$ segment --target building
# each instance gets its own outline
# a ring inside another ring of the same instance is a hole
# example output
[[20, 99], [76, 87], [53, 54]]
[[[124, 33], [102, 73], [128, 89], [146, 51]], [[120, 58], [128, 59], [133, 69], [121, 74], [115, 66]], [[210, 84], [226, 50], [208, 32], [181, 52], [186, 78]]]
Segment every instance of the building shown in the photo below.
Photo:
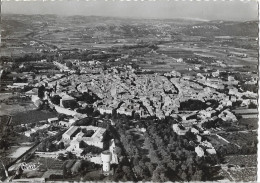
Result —
[[[81, 149], [80, 148], [78, 143], [82, 141], [89, 145], [92, 145], [98, 147], [102, 149], [103, 147], [103, 136], [106, 130], [106, 129], [100, 127], [92, 126], [72, 126], [62, 135], [62, 139], [66, 141], [70, 141], [70, 145], [68, 149], [75, 150]], [[95, 132], [90, 136], [88, 136], [86, 132], [87, 132], [90, 131]]]
[[59, 126], [64, 127], [70, 127], [71, 125], [69, 122], [65, 121], [59, 121], [58, 125], [59, 123]]
[[77, 126], [73, 126], [71, 127], [62, 135], [62, 139], [67, 140], [72, 140], [72, 137], [76, 135], [79, 131], [79, 128]]
[[181, 126], [182, 125], [177, 124], [173, 124], [172, 127], [174, 132], [178, 134], [179, 135], [185, 135], [188, 130]]
[[62, 107], [64, 107], [64, 102], [67, 101], [76, 101], [76, 99], [68, 95], [63, 93], [61, 96], [60, 105]]
[[58, 122], [58, 118], [56, 117], [54, 118], [49, 118], [48, 121], [49, 123], [53, 123]]
[[256, 109], [237, 109], [232, 111], [237, 115], [241, 115], [243, 119], [244, 118], [258, 118], [258, 110]]
[[204, 155], [204, 150], [199, 146], [198, 145], [195, 149], [195, 151], [198, 157], [203, 157]]
[[232, 111], [234, 112], [234, 113], [238, 115], [242, 115], [243, 113], [243, 115], [248, 114], [258, 114], [258, 110], [256, 109], [237, 109]]
[[101, 114], [112, 114], [113, 108], [110, 108], [112, 107], [101, 105], [103, 106], [99, 106], [97, 109], [100, 113]]
[[101, 158], [103, 165], [102, 171], [104, 175], [108, 175], [112, 173], [110, 167], [110, 163], [112, 159], [112, 155], [110, 151], [108, 149], [107, 151], [103, 151], [101, 154]]

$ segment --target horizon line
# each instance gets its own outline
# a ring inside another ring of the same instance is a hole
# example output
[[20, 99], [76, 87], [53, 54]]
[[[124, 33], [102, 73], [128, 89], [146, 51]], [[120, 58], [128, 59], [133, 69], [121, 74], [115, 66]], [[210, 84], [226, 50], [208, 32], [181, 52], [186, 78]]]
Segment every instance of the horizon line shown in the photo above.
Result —
[[58, 14], [52, 13], [54, 14], [48, 14], [50, 13], [44, 14], [41, 13], [37, 14], [30, 14], [12, 13], [8, 12], [4, 13], [3, 12], [0, 14], [5, 15], [17, 15], [34, 16], [38, 15], [45, 16], [52, 16], [69, 17], [77, 16], [86, 17], [96, 17], [113, 18], [131, 19], [136, 19], [140, 20], [144, 19], [155, 20], [186, 20], [202, 22], [222, 21], [242, 22], [259, 21], [258, 19], [237, 20], [227, 19], [216, 19], [208, 20], [200, 18], [181, 17], [170, 18], [168, 17], [144, 17], [126, 16], [112, 16], [106, 15], [108, 16], [102, 15], [88, 15], [76, 14], [72, 15]]

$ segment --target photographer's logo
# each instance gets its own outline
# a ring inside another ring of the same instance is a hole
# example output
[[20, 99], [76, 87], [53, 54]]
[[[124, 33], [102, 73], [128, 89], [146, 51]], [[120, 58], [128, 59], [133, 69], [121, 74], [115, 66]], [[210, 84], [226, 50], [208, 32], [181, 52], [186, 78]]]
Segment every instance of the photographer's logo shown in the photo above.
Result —
[[20, 166], [23, 171], [28, 170], [26, 171], [30, 170], [28, 171], [33, 170], [38, 170], [40, 165], [39, 163], [35, 164], [32, 163], [28, 164], [24, 162], [20, 165]]

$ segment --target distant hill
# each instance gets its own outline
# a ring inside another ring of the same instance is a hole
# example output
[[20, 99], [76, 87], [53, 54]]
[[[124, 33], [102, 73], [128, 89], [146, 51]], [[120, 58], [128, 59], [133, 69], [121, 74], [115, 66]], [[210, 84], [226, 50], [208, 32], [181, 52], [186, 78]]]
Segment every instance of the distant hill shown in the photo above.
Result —
[[18, 20], [8, 20], [2, 19], [1, 23], [2, 25], [2, 33], [1, 31], [2, 35], [0, 36], [4, 37], [8, 35], [13, 33], [15, 31], [23, 31], [25, 29], [29, 28], [29, 25], [27, 25]]
[[54, 26], [58, 31], [61, 27], [69, 29], [68, 30], [78, 27], [82, 32], [92, 35], [98, 34], [99, 35], [108, 35], [132, 37], [140, 37], [149, 35], [156, 36], [160, 34], [168, 34], [173, 35], [177, 34], [191, 36], [201, 36], [205, 37], [224, 36], [243, 36], [258, 37], [258, 22], [254, 21], [240, 22], [215, 20], [217, 21], [209, 21], [194, 19], [181, 18], [175, 19], [148, 19], [126, 18], [113, 17], [91, 16], [68, 16], [46, 15], [10, 15], [2, 15], [3, 32], [3, 37], [16, 31], [40, 30], [44, 28], [48, 29], [51, 25], [53, 30]]
[[188, 26], [182, 30], [182, 33], [193, 36], [209, 36], [207, 37], [216, 36], [242, 36], [257, 37], [258, 35], [258, 22], [256, 21], [236, 22], [226, 21], [212, 21], [208, 22], [205, 22], [200, 24], [192, 25]]

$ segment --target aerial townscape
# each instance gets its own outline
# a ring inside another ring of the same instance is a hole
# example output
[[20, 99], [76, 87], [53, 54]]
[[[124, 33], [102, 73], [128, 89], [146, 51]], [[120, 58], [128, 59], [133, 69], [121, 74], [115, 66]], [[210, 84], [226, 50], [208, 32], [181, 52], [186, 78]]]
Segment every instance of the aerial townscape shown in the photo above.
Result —
[[177, 181], [256, 181], [257, 170], [258, 86], [258, 21], [224, 21], [220, 20], [206, 21], [191, 19], [142, 19], [96, 16], [25, 15], [15, 14], [1, 14], [0, 84], [0, 180], [4, 182], [85, 181], [152, 181], [156, 182]]

